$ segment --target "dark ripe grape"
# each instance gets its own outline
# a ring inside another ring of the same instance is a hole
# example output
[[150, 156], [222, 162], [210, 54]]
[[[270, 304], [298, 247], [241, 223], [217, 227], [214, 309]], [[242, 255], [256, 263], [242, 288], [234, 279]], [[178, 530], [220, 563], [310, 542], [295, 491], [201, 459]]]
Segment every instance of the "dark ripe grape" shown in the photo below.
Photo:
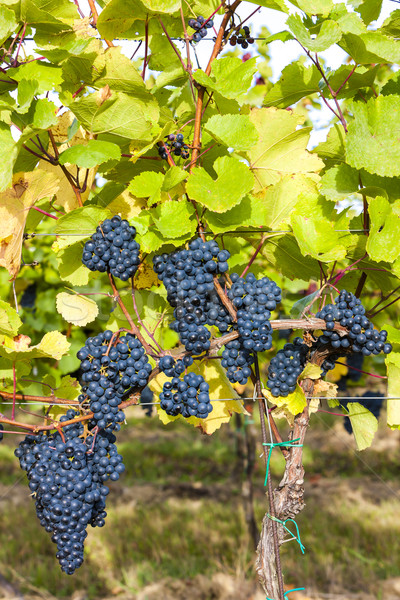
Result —
[[175, 376], [164, 384], [163, 391], [160, 395], [160, 406], [168, 415], [173, 416], [181, 415], [186, 418], [195, 417], [205, 419], [213, 409], [209, 396], [209, 387], [202, 376], [192, 372], [190, 372], [181, 379]]
[[268, 370], [268, 377], [267, 386], [270, 390], [272, 395], [276, 397], [281, 396], [286, 396], [295, 391], [298, 377], [302, 373], [307, 361], [309, 349], [301, 338], [295, 338], [294, 343], [288, 343], [271, 359]]
[[0, 424], [0, 441], [2, 441], [4, 436], [4, 428], [3, 424]]
[[196, 43], [197, 42], [201, 40], [201, 36], [200, 33], [197, 32], [193, 34], [193, 39]]
[[235, 46], [237, 42], [237, 37], [235, 36], [231, 36], [230, 40], [229, 41], [229, 42], [231, 46]]
[[[106, 516], [106, 497], [109, 491], [105, 483], [109, 479], [116, 481], [124, 470], [122, 458], [118, 453], [114, 443], [116, 439], [111, 431], [106, 430], [95, 433], [93, 421], [87, 421], [87, 427], [89, 434], [84, 441], [84, 425], [78, 422], [63, 427], [64, 440], [59, 432], [48, 435], [26, 436], [14, 453], [19, 459], [21, 468], [27, 472], [30, 490], [34, 493], [37, 516], [41, 524], [51, 535], [51, 539], [57, 546], [56, 556], [59, 561], [62, 571], [70, 575], [81, 566], [84, 556], [84, 542], [87, 535], [86, 529], [90, 525], [94, 527], [104, 525]], [[79, 412], [69, 410], [59, 421], [64, 422], [78, 416]]]
[[[107, 219], [100, 225], [99, 225], [89, 241], [85, 243], [82, 258], [83, 264], [92, 271], [96, 271], [105, 272], [109, 270], [113, 276], [126, 281], [135, 274], [140, 263], [140, 246], [135, 240], [136, 230], [133, 226], [129, 226], [128, 221], [122, 219], [117, 215], [111, 219]], [[160, 155], [162, 155], [163, 149], [159, 148]]]

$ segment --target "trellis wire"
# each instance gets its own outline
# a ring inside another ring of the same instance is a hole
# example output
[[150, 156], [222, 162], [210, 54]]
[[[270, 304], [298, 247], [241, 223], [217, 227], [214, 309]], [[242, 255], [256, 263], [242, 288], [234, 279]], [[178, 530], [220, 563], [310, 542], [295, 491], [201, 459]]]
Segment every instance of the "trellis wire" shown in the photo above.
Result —
[[[38, 405], [43, 406], [47, 406], [51, 405], [56, 406], [78, 406], [78, 404], [72, 402], [71, 404], [66, 403], [48, 402], [41, 402], [37, 401], [31, 402], [18, 402], [17, 400], [16, 405], [20, 406], [24, 405], [29, 406]], [[246, 398], [238, 397], [239, 398], [231, 397], [233, 398], [215, 399], [210, 399], [210, 402], [247, 401], [255, 401], [253, 397], [244, 397]], [[400, 400], [400, 397], [387, 397], [378, 396], [374, 397], [368, 397], [368, 400]], [[351, 401], [352, 400], [361, 400], [360, 396], [350, 397], [352, 396], [336, 397], [333, 399]], [[151, 403], [143, 403], [133, 404], [129, 406], [151, 406], [160, 405], [160, 402], [153, 402]], [[314, 399], [321, 400], [325, 400], [332, 399], [325, 396], [321, 397], [316, 396], [312, 396], [307, 399], [314, 400]], [[8, 401], [2, 402], [0, 398], [0, 404], [11, 405], [14, 403]]]
[[[205, 235], [216, 235], [237, 234], [241, 233], [245, 234], [250, 233], [258, 233], [262, 234], [267, 233], [275, 234], [292, 233], [292, 230], [268, 230], [260, 228], [259, 229], [239, 230], [230, 230], [222, 232], [217, 233], [210, 231], [203, 231], [202, 233]], [[28, 236], [33, 236], [37, 237], [42, 236], [58, 236], [62, 237], [71, 236], [81, 236], [86, 234], [91, 235], [93, 232], [93, 230], [87, 231], [83, 230], [79, 233], [58, 233], [52, 232], [46, 233], [26, 232], [25, 235]], [[368, 229], [342, 229], [340, 230], [334, 230], [335, 232], [354, 233], [367, 233], [371, 231]]]

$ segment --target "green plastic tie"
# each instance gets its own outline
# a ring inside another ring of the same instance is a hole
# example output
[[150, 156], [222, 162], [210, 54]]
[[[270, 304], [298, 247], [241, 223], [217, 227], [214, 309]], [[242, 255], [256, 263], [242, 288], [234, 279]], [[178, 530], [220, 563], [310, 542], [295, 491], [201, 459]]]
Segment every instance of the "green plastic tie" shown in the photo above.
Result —
[[270, 461], [273, 448], [278, 447], [303, 447], [303, 444], [296, 444], [301, 438], [297, 438], [291, 441], [281, 442], [269, 442], [263, 443], [263, 446], [268, 446], [269, 450], [266, 468], [266, 474], [264, 484], [264, 486], [267, 486], [268, 477], [269, 473]]
[[[303, 555], [305, 552], [305, 546], [302, 544], [298, 525], [294, 519], [289, 518], [284, 521], [281, 520], [269, 514], [267, 514], [268, 518], [277, 522], [281, 524], [288, 533], [292, 536], [293, 540], [297, 541], [298, 544]], [[296, 535], [291, 531], [290, 530], [286, 525], [287, 522], [292, 522], [294, 525], [296, 529]]]
[[[296, 589], [288, 590], [288, 591], [284, 593], [284, 598], [287, 600], [287, 595], [293, 592], [298, 591], [305, 591], [305, 588], [294, 588]], [[266, 597], [266, 600], [273, 600], [272, 598]]]

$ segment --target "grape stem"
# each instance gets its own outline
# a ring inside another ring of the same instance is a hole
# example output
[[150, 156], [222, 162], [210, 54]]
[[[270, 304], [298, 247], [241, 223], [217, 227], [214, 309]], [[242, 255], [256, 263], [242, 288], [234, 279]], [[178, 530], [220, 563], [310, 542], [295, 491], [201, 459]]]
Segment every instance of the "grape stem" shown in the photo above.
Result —
[[111, 287], [112, 287], [114, 297], [120, 307], [130, 326], [132, 332], [139, 340], [142, 344], [148, 355], [154, 357], [154, 351], [144, 338], [139, 329], [134, 322], [132, 318], [122, 300], [117, 289], [114, 279], [112, 274], [108, 270], [108, 275]]

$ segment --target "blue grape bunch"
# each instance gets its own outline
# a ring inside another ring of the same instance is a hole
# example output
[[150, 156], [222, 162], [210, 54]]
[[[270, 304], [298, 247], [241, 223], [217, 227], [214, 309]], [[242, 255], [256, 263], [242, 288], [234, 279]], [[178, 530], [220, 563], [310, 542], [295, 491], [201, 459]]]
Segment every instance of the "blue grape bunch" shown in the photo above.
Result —
[[[30, 489], [35, 499], [36, 511], [40, 523], [51, 536], [51, 541], [57, 545], [56, 557], [59, 561], [62, 571], [70, 575], [81, 566], [84, 556], [84, 542], [87, 536], [87, 526], [104, 527], [106, 515], [106, 498], [110, 490], [104, 483], [109, 479], [116, 482], [125, 468], [115, 445], [116, 438], [110, 430], [103, 430], [83, 440], [84, 427], [82, 423], [76, 422], [63, 427], [63, 438], [59, 432], [51, 434], [27, 435], [14, 452], [19, 459], [21, 468], [27, 473]], [[79, 412], [70, 409], [59, 421], [65, 422], [79, 416]], [[89, 420], [89, 429], [93, 431], [94, 423]]]
[[128, 221], [117, 215], [111, 218], [106, 220], [96, 228], [96, 232], [91, 237], [84, 245], [82, 260], [83, 264], [92, 271], [98, 271], [102, 273], [109, 271], [113, 276], [125, 281], [132, 277], [136, 272], [140, 263], [140, 245], [135, 241], [136, 231], [135, 227], [129, 225]]
[[237, 325], [239, 334], [245, 349], [256, 352], [263, 352], [272, 348], [272, 329], [269, 321], [272, 311], [276, 309], [277, 305], [281, 300], [281, 291], [275, 282], [266, 277], [257, 280], [253, 273], [249, 273], [245, 279], [240, 277], [236, 274], [232, 274], [231, 279], [233, 283], [231, 288], [228, 292], [228, 296], [237, 310]]
[[292, 343], [286, 343], [282, 349], [278, 351], [276, 355], [271, 360], [268, 369], [268, 375], [267, 386], [274, 397], [285, 397], [294, 392], [296, 387], [298, 378], [304, 369], [308, 358], [310, 349], [301, 338], [295, 338]]
[[87, 339], [84, 347], [79, 350], [77, 357], [81, 361], [82, 379], [82, 393], [79, 397], [80, 402], [89, 401], [90, 410], [94, 413], [94, 420], [100, 429], [110, 428], [119, 431], [121, 422], [125, 420], [125, 414], [118, 408], [127, 389], [138, 390], [146, 386], [152, 369], [144, 349], [141, 343], [134, 334], [128, 333], [116, 340], [116, 344], [112, 346], [113, 331], [107, 330], [95, 336]]
[[203, 16], [199, 16], [195, 19], [189, 19], [188, 26], [195, 30], [195, 32], [193, 35], [193, 42], [199, 42], [203, 38], [207, 36], [207, 29], [211, 29], [213, 26], [213, 20], [211, 19], [206, 22], [206, 20]]
[[243, 49], [247, 49], [249, 45], [254, 43], [254, 38], [250, 34], [250, 30], [248, 26], [244, 26], [244, 27], [238, 31], [240, 32], [236, 35], [232, 35], [229, 40], [230, 46], [236, 46], [236, 44], [240, 45]]
[[168, 154], [166, 149], [166, 145], [170, 153], [177, 157], [181, 156], [184, 160], [189, 158], [189, 147], [184, 141], [184, 137], [182, 133], [175, 134], [169, 134], [166, 138], [166, 142], [163, 146], [158, 146], [158, 152], [160, 156], [163, 160], [168, 160]]
[[254, 362], [254, 354], [250, 351], [243, 347], [243, 343], [240, 338], [231, 341], [226, 344], [222, 353], [222, 359], [221, 363], [222, 367], [226, 369], [227, 376], [230, 382], [233, 383], [246, 384], [248, 379], [251, 375], [251, 366]]
[[209, 395], [209, 385], [202, 376], [191, 371], [181, 379], [177, 377], [173, 377], [170, 381], [166, 381], [163, 386], [163, 390], [160, 395], [160, 406], [168, 415], [173, 416], [181, 415], [186, 418], [193, 416], [199, 418], [205, 419], [213, 409]]
[[221, 250], [214, 240], [205, 242], [198, 238], [190, 242], [189, 248], [176, 251], [172, 253], [155, 256], [153, 262], [155, 271], [167, 290], [167, 300], [174, 309], [174, 316], [175, 320], [170, 327], [177, 332], [187, 351], [197, 355], [209, 349], [211, 334], [205, 325], [220, 325], [223, 329], [223, 323], [226, 323], [226, 330], [231, 320], [226, 310], [217, 299], [214, 288], [214, 276], [224, 273], [228, 270], [228, 260], [231, 254], [226, 250]]
[[[334, 304], [328, 304], [322, 310], [317, 313], [316, 317], [325, 320], [326, 324], [324, 333], [319, 339], [320, 343], [329, 343], [334, 349], [354, 352], [361, 352], [364, 356], [377, 355], [381, 353], [388, 354], [392, 351], [392, 345], [387, 342], [387, 331], [383, 330], [379, 331], [374, 328], [373, 324], [365, 315], [365, 308], [363, 307], [360, 299], [355, 297], [352, 293], [342, 290], [337, 298], [335, 299]], [[334, 331], [335, 322], [339, 323], [350, 331], [344, 336], [340, 336], [338, 332]]]

